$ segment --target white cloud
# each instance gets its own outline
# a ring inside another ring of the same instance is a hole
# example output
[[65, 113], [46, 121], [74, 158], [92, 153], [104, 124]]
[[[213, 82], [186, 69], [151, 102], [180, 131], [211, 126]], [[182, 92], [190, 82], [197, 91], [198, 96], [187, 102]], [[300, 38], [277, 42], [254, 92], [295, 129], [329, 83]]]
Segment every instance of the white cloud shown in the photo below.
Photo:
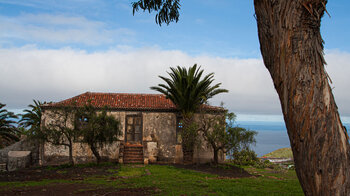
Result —
[[350, 68], [349, 64], [350, 60], [350, 53], [342, 52], [335, 50], [326, 51], [325, 56], [327, 63], [326, 69], [333, 83], [331, 84], [337, 105], [339, 110], [341, 114], [349, 116], [350, 114], [350, 92], [349, 88], [350, 80]]
[[62, 0], [58, 1], [46, 0], [24, 0], [26, 1], [20, 0], [0, 0], [0, 3], [14, 5], [27, 7], [36, 8], [46, 9], [51, 8], [62, 8], [69, 9], [73, 7], [76, 9], [86, 5], [91, 6], [97, 6], [102, 2], [99, 0]]
[[1, 25], [0, 30], [0, 40], [17, 39], [32, 42], [39, 42], [59, 44], [65, 44], [69, 43], [73, 44], [96, 45], [119, 43], [123, 43], [129, 40], [132, 40], [135, 33], [128, 29], [124, 28], [110, 29], [104, 22], [88, 20], [85, 17], [77, 16], [55, 15], [49, 14], [24, 14], [14, 17], [0, 16], [0, 21]]
[[[240, 113], [280, 114], [280, 104], [269, 74], [260, 59], [242, 59], [222, 58], [207, 56], [190, 56], [180, 51], [165, 51], [155, 47], [151, 48], [134, 49], [124, 46], [102, 52], [87, 53], [86, 51], [67, 48], [55, 50], [43, 50], [32, 47], [26, 47], [14, 49], [0, 49], [0, 102], [7, 104], [9, 108], [21, 108], [31, 103], [32, 98], [44, 101], [57, 101], [71, 97], [87, 91], [98, 92], [150, 93], [156, 93], [148, 88], [163, 82], [158, 77], [158, 75], [166, 76], [170, 66], [189, 66], [196, 63], [202, 66], [206, 73], [215, 72], [215, 82], [221, 82], [223, 88], [229, 89], [229, 93], [219, 95], [212, 100], [211, 104], [218, 105], [222, 100], [230, 110]], [[350, 60], [350, 53], [332, 53], [326, 55], [329, 73], [333, 80], [334, 92], [340, 110], [345, 116], [350, 114], [348, 102], [349, 93], [346, 86], [350, 80], [345, 73], [350, 73], [347, 64]]]

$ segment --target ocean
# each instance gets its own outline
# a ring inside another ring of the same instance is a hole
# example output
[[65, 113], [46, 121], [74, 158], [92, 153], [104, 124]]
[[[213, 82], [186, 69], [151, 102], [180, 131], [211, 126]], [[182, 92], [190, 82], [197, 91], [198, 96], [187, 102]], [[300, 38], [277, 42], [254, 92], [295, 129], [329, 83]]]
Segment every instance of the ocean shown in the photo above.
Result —
[[[264, 114], [263, 119], [256, 118], [256, 114], [253, 118], [249, 116], [242, 117], [238, 115], [237, 119], [236, 124], [241, 127], [259, 132], [256, 137], [256, 146], [251, 146], [258, 156], [258, 158], [268, 153], [278, 149], [283, 148], [290, 147], [290, 143], [285, 124], [281, 117], [272, 115], [269, 119]], [[343, 123], [347, 128], [349, 134], [350, 124], [347, 120], [343, 121]], [[246, 118], [249, 117], [249, 119]]]

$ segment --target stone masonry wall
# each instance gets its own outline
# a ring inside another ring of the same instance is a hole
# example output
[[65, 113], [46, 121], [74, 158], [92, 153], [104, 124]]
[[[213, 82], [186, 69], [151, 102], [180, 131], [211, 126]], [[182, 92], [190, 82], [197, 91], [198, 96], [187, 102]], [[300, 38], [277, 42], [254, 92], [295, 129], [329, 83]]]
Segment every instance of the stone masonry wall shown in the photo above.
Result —
[[[43, 164], [59, 164], [63, 163], [68, 162], [69, 158], [69, 149], [67, 146], [57, 145], [53, 145], [49, 143], [45, 143], [42, 150], [43, 154]], [[120, 121], [122, 134], [118, 139], [120, 141], [116, 141], [111, 144], [106, 144], [103, 149], [98, 149], [102, 158], [104, 159], [116, 161], [119, 157], [119, 147], [121, 142], [124, 141], [125, 119], [125, 112], [118, 112], [114, 111], [112, 112], [108, 112], [108, 114], [113, 116]], [[80, 142], [75, 142], [73, 145], [73, 158], [75, 163], [79, 163], [92, 162], [96, 160], [93, 154], [88, 145]], [[53, 116], [51, 111], [47, 110], [43, 113], [43, 122], [46, 126], [52, 120]]]
[[[202, 133], [199, 133], [199, 143], [195, 146], [194, 151], [194, 162], [197, 163], [205, 163], [210, 162], [213, 160], [214, 152], [212, 147], [205, 141], [203, 135], [202, 137]], [[202, 118], [208, 119], [214, 117], [214, 114], [195, 114], [194, 119], [198, 124]], [[225, 159], [225, 154], [221, 153], [221, 150], [218, 154], [218, 156], [219, 162], [223, 162]]]
[[11, 151], [31, 151], [31, 165], [35, 165], [39, 163], [39, 145], [37, 142], [33, 142], [26, 139], [22, 139], [22, 140], [13, 144], [12, 145], [0, 150], [0, 163], [7, 163], [8, 161], [8, 152]]
[[[182, 149], [181, 144], [177, 144], [176, 137], [176, 114], [172, 112], [145, 112], [111, 111], [109, 114], [120, 120], [122, 134], [117, 141], [112, 144], [105, 146], [100, 152], [102, 156], [111, 160], [118, 160], [121, 143], [125, 141], [125, 121], [126, 115], [142, 114], [143, 134], [142, 144], [144, 149], [144, 157], [145, 163], [165, 162], [170, 163], [182, 163]], [[56, 163], [68, 161], [68, 147], [60, 146], [54, 146], [46, 143], [43, 150], [44, 160], [44, 164]], [[213, 158], [213, 153], [212, 148], [201, 138], [201, 143], [194, 148], [194, 161], [198, 163], [210, 162]], [[77, 163], [84, 162], [90, 162], [95, 160], [94, 156], [89, 148], [86, 144], [75, 143], [73, 147], [73, 157]], [[43, 119], [46, 123], [50, 121], [47, 115], [45, 115], [45, 110]], [[219, 159], [224, 161], [224, 155], [221, 155]], [[194, 119], [198, 118], [198, 114]]]
[[174, 163], [175, 161], [176, 153], [175, 149], [176, 143], [176, 117], [175, 113], [171, 113], [161, 112], [158, 113], [154, 112], [143, 112], [143, 136], [144, 150], [145, 153], [150, 162], [161, 161], [165, 162]]

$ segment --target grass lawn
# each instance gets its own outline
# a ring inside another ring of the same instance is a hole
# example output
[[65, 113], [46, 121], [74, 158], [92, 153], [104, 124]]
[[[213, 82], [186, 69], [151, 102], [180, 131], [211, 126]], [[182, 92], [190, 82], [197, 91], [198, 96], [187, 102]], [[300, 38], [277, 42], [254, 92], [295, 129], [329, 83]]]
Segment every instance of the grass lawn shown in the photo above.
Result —
[[[166, 165], [110, 165], [107, 167], [103, 165], [101, 166], [86, 166], [86, 171], [93, 169], [101, 169], [106, 173], [102, 174], [92, 175], [77, 174], [79, 178], [69, 176], [69, 178], [63, 179], [44, 179], [37, 181], [28, 181], [0, 182], [0, 195], [10, 195], [19, 191], [21, 195], [35, 195], [43, 191], [52, 191], [50, 194], [58, 193], [54, 191], [56, 186], [67, 187], [59, 190], [66, 190], [65, 194], [92, 195], [98, 193], [107, 195], [110, 193], [120, 193], [141, 195], [145, 194], [154, 195], [304, 195], [300, 186], [294, 170], [286, 170], [260, 169], [249, 167], [244, 167], [244, 169], [255, 176], [244, 178], [229, 178], [200, 172], [188, 169], [184, 169]], [[68, 168], [60, 167], [56, 169], [52, 167], [46, 170], [54, 170], [57, 174], [63, 176], [69, 174], [72, 170]]]

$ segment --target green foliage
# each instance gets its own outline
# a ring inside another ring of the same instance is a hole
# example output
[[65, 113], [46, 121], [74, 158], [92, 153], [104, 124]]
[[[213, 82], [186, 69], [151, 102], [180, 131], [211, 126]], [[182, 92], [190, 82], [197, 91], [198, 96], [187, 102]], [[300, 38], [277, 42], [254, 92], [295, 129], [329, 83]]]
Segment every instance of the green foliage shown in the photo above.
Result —
[[[183, 118], [183, 133], [181, 133], [182, 137], [183, 148], [183, 152], [189, 152], [190, 156], [189, 157], [192, 160], [184, 160], [186, 162], [192, 162], [193, 145], [195, 142], [195, 138], [194, 138], [197, 134], [191, 126], [195, 126], [193, 122], [193, 114], [198, 111], [201, 105], [207, 102], [207, 100], [220, 93], [228, 92], [228, 90], [219, 88], [221, 83], [216, 84], [212, 86], [213, 81], [214, 73], [211, 73], [203, 77], [202, 78], [203, 72], [195, 63], [194, 66], [188, 68], [177, 66], [176, 68], [170, 67], [171, 72], [168, 72], [170, 78], [159, 76], [166, 84], [160, 84], [156, 86], [150, 88], [164, 94], [168, 98], [176, 105], [178, 110], [180, 111]], [[188, 156], [184, 156], [184, 159], [187, 159]]]
[[272, 163], [268, 160], [260, 160], [257, 156], [255, 152], [249, 149], [244, 149], [240, 151], [238, 151], [233, 153], [233, 160], [231, 160], [231, 163], [242, 166], [253, 166], [253, 167], [262, 169], [265, 168], [277, 169], [281, 169], [282, 168], [278, 165]]
[[260, 162], [260, 161], [255, 152], [251, 150], [247, 149], [244, 149], [240, 151], [235, 151], [232, 155], [234, 159], [233, 160], [232, 162], [237, 165], [246, 166], [253, 166]]
[[238, 152], [242, 150], [249, 150], [250, 145], [255, 144], [256, 140], [255, 141], [255, 136], [257, 133], [257, 132], [250, 130], [246, 130], [245, 128], [237, 127], [227, 127], [227, 146], [226, 144], [228, 150], [226, 151], [230, 154], [234, 154], [232, 153]]
[[195, 123], [193, 123], [187, 127], [182, 131], [181, 135], [182, 141], [182, 145], [183, 145], [185, 149], [190, 149], [197, 145], [199, 141], [198, 138], [198, 125]]
[[255, 136], [257, 132], [249, 130], [236, 126], [235, 125], [235, 121], [236, 115], [225, 110], [225, 112], [223, 113], [206, 115], [206, 113], [201, 113], [200, 120], [200, 130], [203, 134], [204, 138], [213, 149], [214, 151], [214, 163], [218, 163], [218, 152], [221, 151], [230, 155], [237, 153], [243, 150], [249, 150], [249, 146], [256, 143]]
[[162, 93], [174, 103], [181, 112], [183, 114], [190, 114], [198, 111], [199, 107], [209, 99], [216, 95], [221, 93], [228, 92], [228, 90], [219, 88], [221, 83], [216, 84], [212, 86], [213, 81], [214, 73], [210, 73], [202, 78], [203, 72], [196, 64], [187, 70], [185, 67], [170, 68], [171, 72], [168, 72], [170, 78], [159, 76], [167, 84], [160, 84], [156, 87], [151, 87], [151, 89]]
[[33, 100], [34, 104], [35, 105], [31, 104], [27, 106], [31, 109], [27, 109], [23, 110], [24, 114], [21, 115], [21, 118], [19, 122], [19, 125], [25, 129], [23, 134], [27, 135], [30, 139], [36, 139], [40, 141], [45, 141], [45, 133], [42, 132], [41, 128], [41, 124], [42, 110], [41, 105], [46, 103], [47, 102], [43, 102], [43, 103], [39, 101]]
[[140, 8], [141, 10], [150, 12], [155, 11], [157, 12], [155, 19], [156, 23], [160, 25], [160, 27], [162, 23], [166, 23], [167, 25], [171, 22], [175, 21], [177, 22], [179, 18], [180, 0], [139, 0], [138, 2], [134, 2], [132, 3], [133, 11], [133, 16]]
[[104, 108], [101, 112], [97, 112], [90, 103], [82, 108], [75, 107], [75, 105], [67, 106], [63, 106], [59, 108], [54, 108], [47, 112], [47, 118], [49, 119], [46, 125], [42, 127], [41, 131], [35, 132], [37, 137], [41, 138], [43, 141], [48, 142], [54, 145], [61, 145], [69, 147], [69, 159], [71, 164], [74, 164], [72, 152], [73, 152], [73, 141], [79, 141], [88, 144], [96, 158], [98, 163], [100, 162], [101, 158], [97, 149], [98, 147], [102, 148], [107, 143], [111, 143], [117, 140], [117, 137], [121, 134], [120, 127], [120, 122], [118, 121], [112, 116], [107, 115], [107, 108]]
[[74, 165], [73, 154], [72, 156], [73, 150], [73, 141], [78, 137], [78, 133], [74, 126], [74, 118], [76, 115], [77, 111], [76, 107], [68, 106], [63, 106], [59, 108], [54, 108], [46, 113], [48, 119], [47, 123], [43, 126], [37, 137], [46, 142], [50, 143], [54, 145], [61, 145], [65, 146], [69, 148], [69, 156], [70, 164]]
[[18, 133], [18, 131], [15, 125], [17, 123], [12, 119], [16, 119], [18, 118], [14, 113], [10, 112], [3, 108], [7, 105], [0, 103], [0, 148], [4, 147], [5, 145], [3, 144], [9, 144], [14, 141], [18, 141], [19, 139], [17, 135]]
[[75, 121], [75, 126], [79, 131], [79, 138], [82, 143], [87, 143], [92, 151], [96, 158], [98, 163], [100, 162], [101, 158], [97, 149], [98, 147], [102, 149], [105, 144], [111, 143], [118, 140], [118, 136], [122, 134], [120, 126], [120, 122], [113, 117], [114, 116], [107, 115], [108, 108], [104, 108], [101, 112], [97, 112], [95, 108], [90, 104], [88, 104], [79, 110], [76, 116]]

